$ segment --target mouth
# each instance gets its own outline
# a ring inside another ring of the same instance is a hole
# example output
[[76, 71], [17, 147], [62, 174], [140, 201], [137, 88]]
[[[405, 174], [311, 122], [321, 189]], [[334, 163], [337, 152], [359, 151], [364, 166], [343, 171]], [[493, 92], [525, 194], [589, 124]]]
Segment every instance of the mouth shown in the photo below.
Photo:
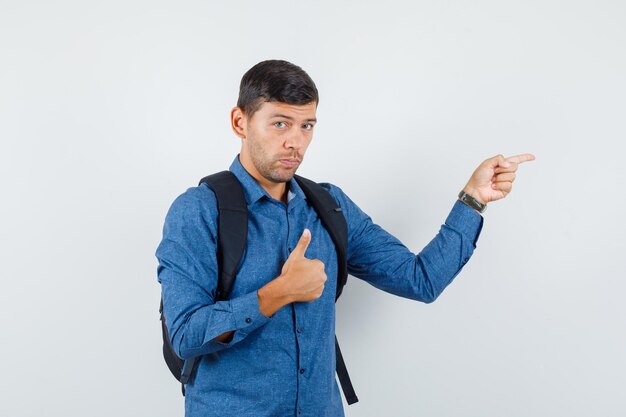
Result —
[[292, 168], [297, 166], [300, 162], [298, 159], [280, 159], [279, 161], [285, 166]]

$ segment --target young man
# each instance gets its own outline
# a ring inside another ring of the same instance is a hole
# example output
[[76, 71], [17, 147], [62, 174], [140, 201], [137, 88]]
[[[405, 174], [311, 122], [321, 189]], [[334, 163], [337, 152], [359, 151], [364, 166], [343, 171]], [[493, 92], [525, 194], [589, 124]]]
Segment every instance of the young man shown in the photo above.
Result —
[[[344, 416], [341, 395], [335, 377], [335, 296], [337, 281], [337, 257], [334, 244], [294, 177], [312, 139], [319, 99], [315, 84], [300, 67], [282, 60], [267, 60], [254, 65], [242, 78], [237, 106], [231, 110], [232, 129], [241, 140], [241, 150], [229, 168], [242, 184], [248, 209], [248, 239], [240, 269], [229, 300], [215, 302], [217, 279], [217, 207], [215, 194], [206, 184], [189, 188], [175, 199], [166, 216], [162, 240], [156, 251], [158, 279], [162, 287], [164, 314], [172, 345], [182, 359], [200, 355], [194, 374], [186, 387], [185, 408], [187, 417], [226, 416]], [[530, 153], [506, 158], [499, 154], [480, 164], [462, 190], [468, 195], [459, 195], [439, 232], [419, 254], [414, 254], [396, 238], [377, 225], [335, 184], [321, 183], [341, 207], [348, 224], [347, 272], [382, 290], [403, 297], [427, 303], [434, 301], [459, 272], [472, 255], [483, 224], [483, 218], [479, 211], [485, 204], [505, 197], [511, 190], [518, 164], [535, 158]]]

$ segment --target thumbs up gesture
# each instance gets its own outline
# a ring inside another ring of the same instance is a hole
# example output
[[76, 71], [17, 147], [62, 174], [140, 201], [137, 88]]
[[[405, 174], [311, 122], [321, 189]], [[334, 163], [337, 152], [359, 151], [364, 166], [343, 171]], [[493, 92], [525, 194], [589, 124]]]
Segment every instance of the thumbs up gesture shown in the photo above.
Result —
[[296, 246], [283, 265], [280, 277], [286, 293], [292, 301], [313, 301], [319, 298], [322, 294], [327, 277], [324, 270], [324, 263], [318, 259], [309, 259], [305, 257], [306, 250], [311, 240], [311, 235], [310, 230], [305, 229]]

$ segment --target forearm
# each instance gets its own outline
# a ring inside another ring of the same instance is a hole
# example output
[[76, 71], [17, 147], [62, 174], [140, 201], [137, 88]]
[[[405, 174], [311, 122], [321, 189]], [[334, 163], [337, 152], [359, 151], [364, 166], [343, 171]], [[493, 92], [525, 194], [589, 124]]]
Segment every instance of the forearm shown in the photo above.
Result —
[[[172, 287], [167, 283], [176, 282], [180, 286], [185, 280], [179, 275], [170, 270], [162, 270], [161, 275], [163, 283], [164, 307], [167, 324], [170, 331], [171, 343], [179, 357], [184, 358], [207, 354], [230, 347], [244, 338], [252, 331], [268, 322], [274, 314], [284, 306], [291, 302], [285, 283], [284, 277], [280, 276], [271, 281], [261, 288], [257, 290], [229, 300], [220, 301], [197, 308], [196, 304], [200, 302], [198, 289], [190, 290]], [[185, 314], [188, 310], [193, 313]], [[171, 316], [173, 320], [167, 320]]]
[[279, 276], [258, 290], [258, 295], [260, 310], [264, 315], [271, 318], [274, 314], [284, 306], [292, 302], [287, 292], [284, 279], [284, 276]]
[[270, 320], [267, 316], [261, 313], [257, 291], [253, 291], [228, 300], [213, 302], [204, 291], [198, 288], [186, 288], [185, 279], [170, 270], [162, 273], [164, 317], [169, 330], [171, 343], [177, 355], [183, 359], [215, 352], [231, 346], [243, 339], [250, 333]]
[[478, 237], [482, 228], [482, 216], [478, 212], [461, 201], [457, 201], [452, 212], [440, 229], [438, 233], [416, 257], [413, 274], [414, 289], [419, 289], [419, 298], [425, 302], [434, 302], [444, 290], [460, 272], [464, 266], [469, 260], [474, 251]]

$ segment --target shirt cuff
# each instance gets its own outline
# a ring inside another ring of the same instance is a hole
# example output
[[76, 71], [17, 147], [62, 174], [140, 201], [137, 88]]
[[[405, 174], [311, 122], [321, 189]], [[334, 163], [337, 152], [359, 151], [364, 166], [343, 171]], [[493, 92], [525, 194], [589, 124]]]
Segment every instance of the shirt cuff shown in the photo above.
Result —
[[449, 226], [466, 236], [472, 243], [475, 249], [475, 246], [483, 226], [484, 217], [477, 211], [461, 201], [457, 199], [445, 222]]
[[272, 320], [261, 312], [257, 293], [257, 290], [256, 290], [242, 296], [231, 299], [231, 310], [233, 314], [234, 326], [237, 331], [247, 335], [257, 328]]

